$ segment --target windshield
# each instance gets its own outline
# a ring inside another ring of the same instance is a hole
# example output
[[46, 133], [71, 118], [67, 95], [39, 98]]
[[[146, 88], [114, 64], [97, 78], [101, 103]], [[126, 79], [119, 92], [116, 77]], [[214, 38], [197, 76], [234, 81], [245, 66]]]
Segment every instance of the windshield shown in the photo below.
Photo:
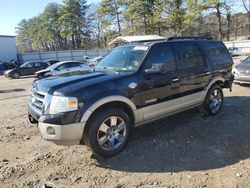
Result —
[[25, 68], [29, 67], [32, 67], [32, 64], [29, 62], [23, 64], [19, 67], [27, 67]]
[[132, 45], [134, 46], [124, 46], [115, 48], [113, 51], [98, 63], [95, 68], [95, 71], [108, 71], [127, 72], [135, 72], [138, 68], [142, 62], [143, 59], [147, 52], [148, 48], [147, 46], [138, 46]]

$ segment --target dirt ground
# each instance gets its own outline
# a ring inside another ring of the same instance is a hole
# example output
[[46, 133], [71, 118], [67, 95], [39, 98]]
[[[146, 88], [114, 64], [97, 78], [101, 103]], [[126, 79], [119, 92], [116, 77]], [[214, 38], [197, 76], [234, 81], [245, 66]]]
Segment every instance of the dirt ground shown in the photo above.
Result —
[[[132, 187], [149, 188], [164, 187], [168, 188], [191, 187], [209, 187], [214, 188], [219, 187], [234, 188], [243, 187], [250, 188], [250, 87], [234, 85], [232, 94], [228, 90], [224, 91], [225, 96], [224, 107], [221, 113], [214, 117], [205, 117], [195, 109], [137, 128], [124, 151], [112, 158], [106, 159], [96, 159], [85, 146], [73, 146], [69, 147], [61, 146], [42, 140], [36, 126], [29, 123], [27, 116], [27, 99], [33, 78], [25, 78], [17, 80], [11, 80], [0, 76], [0, 183], [0, 188], [11, 187], [46, 187], [45, 184], [57, 187], [87, 187], [128, 188]], [[234, 62], [238, 63], [243, 57], [237, 57]]]

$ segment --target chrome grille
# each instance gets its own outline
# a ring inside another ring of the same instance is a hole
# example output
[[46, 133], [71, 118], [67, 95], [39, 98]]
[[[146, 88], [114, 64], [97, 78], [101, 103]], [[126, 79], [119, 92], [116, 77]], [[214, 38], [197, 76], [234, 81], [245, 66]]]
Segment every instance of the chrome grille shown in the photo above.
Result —
[[44, 100], [45, 98], [45, 94], [37, 91], [35, 90], [31, 90], [30, 94], [30, 98], [29, 101], [33, 108], [34, 106], [35, 110], [39, 112], [40, 113], [42, 113], [43, 109]]
[[250, 77], [250, 71], [249, 73], [245, 72], [241, 72], [240, 75], [241, 76], [243, 76]]

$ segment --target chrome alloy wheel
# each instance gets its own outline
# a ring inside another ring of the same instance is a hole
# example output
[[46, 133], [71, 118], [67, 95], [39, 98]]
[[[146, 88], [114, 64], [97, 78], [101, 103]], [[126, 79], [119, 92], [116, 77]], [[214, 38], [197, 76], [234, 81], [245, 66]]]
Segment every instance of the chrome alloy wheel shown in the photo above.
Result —
[[217, 89], [214, 89], [210, 96], [209, 106], [210, 110], [214, 113], [217, 113], [220, 109], [222, 105], [222, 95], [221, 90]]
[[105, 150], [110, 151], [111, 151], [117, 148], [125, 142], [127, 134], [127, 130], [125, 121], [120, 117], [116, 116], [112, 116], [103, 121], [98, 130], [97, 135], [97, 139], [100, 147]]

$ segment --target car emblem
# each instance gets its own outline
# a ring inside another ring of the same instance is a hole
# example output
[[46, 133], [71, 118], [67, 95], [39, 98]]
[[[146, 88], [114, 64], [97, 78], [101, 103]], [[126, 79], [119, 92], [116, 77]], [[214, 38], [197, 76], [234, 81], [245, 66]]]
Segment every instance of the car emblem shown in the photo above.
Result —
[[129, 85], [129, 88], [133, 89], [137, 87], [137, 84], [133, 82], [132, 81]]

